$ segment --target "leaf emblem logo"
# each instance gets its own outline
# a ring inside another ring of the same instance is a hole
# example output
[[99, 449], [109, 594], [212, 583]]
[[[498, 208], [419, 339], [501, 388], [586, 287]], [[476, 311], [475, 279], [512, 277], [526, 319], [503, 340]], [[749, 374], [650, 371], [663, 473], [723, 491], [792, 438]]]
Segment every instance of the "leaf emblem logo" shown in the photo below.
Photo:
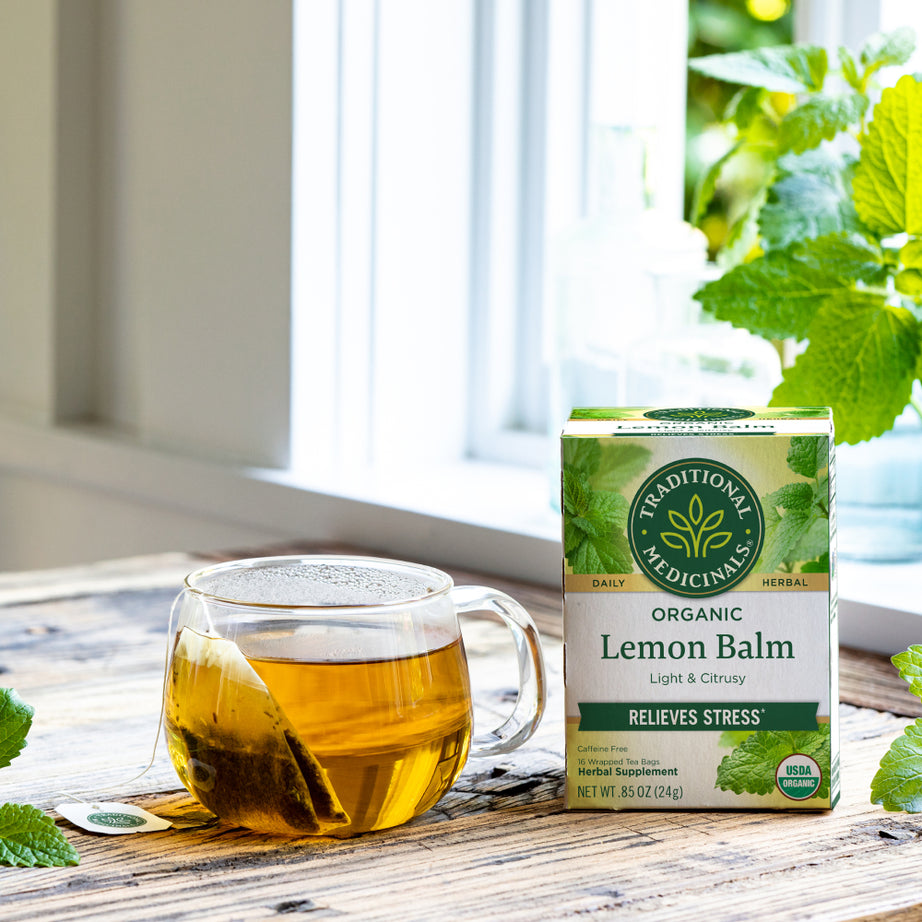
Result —
[[676, 530], [672, 532], [666, 531], [660, 533], [661, 540], [669, 547], [678, 550], [684, 550], [687, 558], [706, 558], [709, 550], [716, 550], [726, 546], [733, 536], [731, 531], [716, 531], [724, 520], [724, 510], [718, 509], [705, 516], [703, 503], [696, 492], [690, 500], [687, 516], [673, 509], [668, 510], [669, 521]]
[[719, 594], [738, 585], [752, 570], [761, 553], [765, 532], [765, 520], [760, 501], [752, 486], [739, 471], [717, 460], [698, 457], [684, 457], [670, 462], [652, 473], [635, 492], [628, 515], [627, 536], [633, 560], [654, 585], [675, 595], [693, 598], [703, 598]]

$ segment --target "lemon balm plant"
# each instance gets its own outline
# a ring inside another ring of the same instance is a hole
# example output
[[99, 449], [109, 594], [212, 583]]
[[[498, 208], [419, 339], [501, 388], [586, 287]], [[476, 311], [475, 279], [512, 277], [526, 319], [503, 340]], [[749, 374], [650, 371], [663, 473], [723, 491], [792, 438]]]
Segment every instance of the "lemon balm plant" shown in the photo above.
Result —
[[[31, 867], [65, 866], [79, 864], [79, 855], [57, 828], [52, 818], [32, 805], [0, 802], [0, 865]], [[32, 724], [33, 708], [24, 702], [13, 689], [0, 688], [0, 768], [7, 767], [26, 745], [26, 737]]]
[[922, 415], [922, 406], [913, 403], [913, 387], [922, 370], [922, 82], [909, 73], [880, 93], [874, 84], [883, 68], [907, 64], [916, 44], [913, 31], [905, 28], [871, 37], [857, 53], [841, 47], [834, 67], [825, 49], [814, 45], [788, 45], [691, 59], [694, 71], [741, 86], [724, 116], [736, 143], [700, 178], [692, 218], [700, 221], [724, 172], [741, 156], [756, 164], [761, 178], [754, 194], [733, 226], [720, 260], [729, 269], [718, 279], [703, 286], [695, 296], [706, 312], [774, 342], [797, 341], [802, 347], [773, 393], [771, 403], [778, 406], [831, 406], [835, 413], [837, 442], [856, 443], [884, 434], [910, 403]]

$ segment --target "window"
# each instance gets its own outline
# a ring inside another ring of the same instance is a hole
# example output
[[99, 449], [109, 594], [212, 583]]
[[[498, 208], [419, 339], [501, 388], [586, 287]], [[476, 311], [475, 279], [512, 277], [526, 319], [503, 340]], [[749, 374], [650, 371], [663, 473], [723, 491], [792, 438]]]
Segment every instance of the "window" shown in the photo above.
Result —
[[[681, 215], [681, 142], [685, 72], [685, 3], [679, 0], [640, 4], [616, 0], [266, 0], [69, 2], [5, 5], [0, 41], [1, 94], [0, 171], [0, 568], [28, 568], [172, 548], [238, 547], [294, 537], [341, 541], [550, 581], [557, 577], [559, 528], [550, 508], [553, 450], [548, 449], [543, 288], [554, 240], [591, 207], [591, 122], [641, 119], [649, 188], [674, 221]], [[855, 43], [874, 27], [920, 20], [918, 3], [893, 0], [799, 0], [794, 7], [798, 37]], [[291, 52], [296, 32], [295, 288], [299, 304], [293, 336], [290, 321]], [[290, 379], [295, 378], [295, 455], [302, 470], [287, 471]]]
[[293, 442], [298, 465], [309, 470], [382, 469], [471, 458], [544, 468], [548, 457], [548, 321], [544, 294], [549, 245], [587, 211], [591, 126], [597, 122], [625, 126], [652, 138], [645, 180], [664, 212], [681, 217], [686, 25], [686, 0], [643, 5], [597, 0], [446, 0], [378, 0], [374, 3], [325, 1], [295, 6], [295, 313]]

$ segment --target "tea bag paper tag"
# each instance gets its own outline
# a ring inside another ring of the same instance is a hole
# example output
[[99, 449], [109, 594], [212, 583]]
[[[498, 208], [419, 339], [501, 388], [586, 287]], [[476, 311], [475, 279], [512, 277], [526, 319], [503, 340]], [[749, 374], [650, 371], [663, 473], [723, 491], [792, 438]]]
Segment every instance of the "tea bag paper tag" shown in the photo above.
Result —
[[106, 834], [129, 834], [143, 832], [161, 831], [171, 827], [172, 823], [134, 805], [115, 802], [99, 802], [87, 803], [65, 802], [56, 806], [57, 812], [74, 824], [90, 832]]

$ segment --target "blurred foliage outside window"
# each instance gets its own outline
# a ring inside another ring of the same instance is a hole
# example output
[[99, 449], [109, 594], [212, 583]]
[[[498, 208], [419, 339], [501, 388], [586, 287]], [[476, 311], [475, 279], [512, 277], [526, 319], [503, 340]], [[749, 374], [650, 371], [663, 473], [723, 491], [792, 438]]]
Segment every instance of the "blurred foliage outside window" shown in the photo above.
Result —
[[[793, 42], [793, 17], [790, 0], [689, 0], [689, 58], [789, 43]], [[721, 123], [725, 110], [740, 88], [688, 71], [685, 184], [685, 216], [690, 219], [695, 186], [700, 176], [731, 147], [734, 141]], [[699, 225], [708, 239], [709, 257], [713, 258], [724, 242], [732, 225], [752, 198], [752, 193], [760, 184], [764, 163], [757, 158], [746, 160], [740, 158], [733, 171], [725, 171], [715, 195]]]

